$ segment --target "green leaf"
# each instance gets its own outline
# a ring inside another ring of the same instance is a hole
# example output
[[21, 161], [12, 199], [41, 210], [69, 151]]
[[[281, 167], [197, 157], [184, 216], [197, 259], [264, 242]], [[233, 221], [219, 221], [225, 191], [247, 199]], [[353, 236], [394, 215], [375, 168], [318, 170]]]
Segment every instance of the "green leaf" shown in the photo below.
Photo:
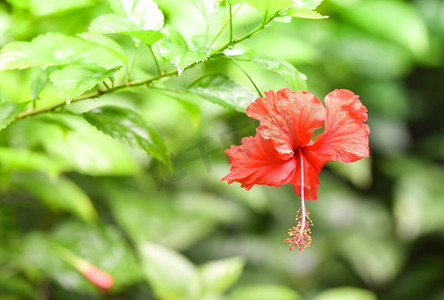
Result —
[[106, 49], [117, 57], [125, 64], [128, 62], [128, 58], [121, 46], [115, 41], [113, 39], [106, 37], [108, 36], [98, 34], [94, 35], [86, 33], [81, 33], [76, 36], [78, 36], [96, 45], [98, 45]]
[[167, 32], [166, 37], [157, 44], [158, 49], [161, 56], [169, 61], [174, 64], [177, 68], [179, 77], [185, 68], [191, 65], [205, 60], [209, 57], [209, 53], [207, 49], [201, 47], [190, 49], [187, 43], [181, 34], [177, 31], [171, 27], [169, 27]]
[[122, 65], [122, 62], [114, 55], [104, 48], [96, 45], [80, 38], [68, 36], [58, 33], [48, 33], [37, 37], [30, 42], [13, 42], [4, 46], [0, 55], [0, 70], [24, 69], [34, 67], [44, 67], [76, 64], [97, 65], [107, 69]]
[[75, 184], [73, 182], [62, 177], [58, 177], [57, 179], [51, 179], [45, 176], [37, 174], [27, 173], [22, 176], [15, 176], [15, 185], [26, 190], [31, 194], [39, 198], [54, 210], [62, 210], [70, 212], [76, 215], [85, 221], [90, 222], [97, 219], [97, 214], [88, 196]]
[[269, 70], [278, 74], [288, 81], [292, 86], [294, 90], [308, 90], [306, 82], [307, 78], [304, 74], [300, 72], [291, 64], [285, 61], [277, 59], [260, 56], [255, 56], [257, 57], [253, 57], [253, 62]]
[[14, 120], [20, 109], [18, 104], [14, 102], [6, 101], [0, 99], [0, 130], [1, 130], [5, 128]]
[[0, 162], [3, 167], [13, 169], [17, 169], [27, 171], [40, 171], [44, 172], [53, 177], [57, 175], [64, 169], [64, 165], [60, 161], [50, 158], [46, 155], [24, 149], [19, 149], [3, 147], [0, 146]]
[[194, 4], [202, 14], [208, 24], [210, 23], [213, 17], [217, 12], [219, 7], [220, 7], [222, 1], [216, 0], [192, 0]]
[[132, 284], [141, 280], [140, 269], [133, 252], [119, 232], [114, 227], [86, 223], [75, 220], [58, 224], [51, 234], [43, 234], [33, 233], [25, 236], [20, 252], [20, 263], [28, 270], [36, 269], [62, 286], [64, 290], [95, 295], [100, 293], [76, 270], [63, 259], [53, 245], [58, 244], [70, 250], [73, 254], [82, 258], [111, 275], [114, 280], [113, 290], [123, 289], [127, 285]]
[[134, 37], [140, 40], [150, 46], [152, 45], [164, 37], [164, 34], [159, 31], [149, 30], [144, 30], [133, 23], [130, 22], [127, 17], [122, 16], [115, 14], [107, 14], [99, 17], [92, 21], [88, 29], [88, 33], [91, 35], [104, 34], [122, 34]]
[[377, 300], [376, 295], [371, 291], [354, 287], [339, 287], [335, 288], [328, 289], [324, 291], [317, 295], [314, 299], [317, 300]]
[[22, 119], [11, 126], [10, 139], [10, 143], [16, 147], [23, 147], [43, 149], [51, 159], [44, 157], [51, 163], [60, 162], [66, 171], [76, 171], [82, 174], [98, 176], [103, 175], [113, 175], [122, 176], [133, 175], [139, 172], [140, 169], [135, 160], [130, 154], [126, 146], [109, 136], [104, 134], [93, 127], [81, 116], [77, 115], [62, 113], [52, 114], [50, 119], [46, 118], [34, 118]]
[[54, 67], [50, 67], [48, 68], [44, 68], [39, 74], [32, 82], [31, 87], [31, 96], [32, 100], [35, 100], [39, 98], [39, 95], [49, 81], [49, 74], [54, 71]]
[[261, 12], [265, 17], [273, 16], [276, 13], [290, 7], [292, 5], [293, 1], [294, 0], [243, 0], [243, 2], [255, 8]]
[[122, 107], [104, 106], [92, 110], [84, 114], [85, 119], [101, 131], [115, 138], [128, 145], [141, 148], [156, 159], [162, 162], [172, 169], [172, 164], [167, 149], [161, 136], [156, 131], [156, 130], [147, 124], [140, 115], [133, 111]]
[[69, 66], [59, 70], [57, 70], [50, 74], [50, 80], [61, 92], [64, 96], [67, 103], [70, 103], [73, 98], [93, 88], [99, 83], [112, 76], [120, 67], [113, 68], [108, 70], [96, 65], [86, 65], [82, 66]]
[[348, 9], [341, 9], [346, 18], [358, 26], [374, 34], [381, 36], [407, 48], [417, 55], [425, 55], [429, 49], [429, 40], [427, 26], [417, 10], [410, 3], [399, 1], [391, 1], [375, 0], [373, 1], [365, 1]]
[[244, 265], [244, 260], [237, 258], [230, 258], [216, 261], [212, 261], [200, 266], [199, 269], [201, 277], [204, 287], [204, 293], [210, 295], [216, 295], [224, 293], [227, 289], [231, 287], [239, 278], [241, 276]]
[[119, 15], [126, 17], [128, 22], [135, 26], [136, 26], [136, 30], [152, 30], [156, 31], [160, 30], [163, 26], [164, 22], [164, 16], [162, 12], [154, 1], [150, 0], [109, 0], [111, 6], [114, 12]]
[[151, 287], [160, 299], [173, 299], [177, 300], [188, 299], [196, 299], [196, 295], [199, 290], [200, 286], [198, 273], [194, 265], [182, 255], [168, 248], [151, 243], [145, 242], [138, 245], [138, 251], [142, 261], [142, 267], [146, 278]]
[[198, 95], [204, 99], [230, 109], [241, 112], [245, 112], [246, 107], [257, 98], [257, 95], [243, 86], [229, 79], [225, 76], [217, 74], [218, 75], [207, 75], [198, 79], [189, 86], [187, 90], [192, 93]]
[[302, 7], [291, 7], [286, 14], [288, 16], [300, 18], [313, 19], [324, 19], [329, 17], [321, 14], [314, 10], [309, 9]]
[[302, 298], [299, 294], [292, 290], [284, 286], [268, 284], [264, 284], [262, 285], [242, 286], [237, 288], [231, 293], [230, 300], [244, 300], [248, 299], [261, 300], [271, 300], [269, 299], [278, 300], [301, 300]]

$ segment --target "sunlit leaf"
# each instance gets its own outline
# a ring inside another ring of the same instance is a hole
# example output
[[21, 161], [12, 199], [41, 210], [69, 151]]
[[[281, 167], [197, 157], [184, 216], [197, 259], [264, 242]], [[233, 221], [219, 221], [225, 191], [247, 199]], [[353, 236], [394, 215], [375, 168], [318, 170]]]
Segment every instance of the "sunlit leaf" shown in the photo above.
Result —
[[[18, 147], [43, 148], [47, 155], [46, 159], [51, 163], [47, 165], [50, 166], [57, 162], [62, 162], [65, 170], [76, 171], [82, 174], [95, 175], [133, 175], [140, 171], [139, 167], [125, 145], [95, 129], [82, 117], [76, 115], [59, 113], [52, 115], [52, 120], [36, 118], [28, 119], [22, 119], [14, 124], [11, 128], [10, 140], [12, 145]], [[23, 163], [26, 167], [26, 155], [23, 159]], [[45, 160], [41, 163], [44, 167]]]
[[121, 46], [115, 41], [112, 39], [104, 35], [96, 34], [95, 35], [87, 33], [81, 33], [77, 35], [82, 38], [87, 40], [92, 43], [100, 46], [103, 47], [120, 59], [123, 63], [127, 63], [128, 62], [128, 58]]
[[241, 112], [245, 112], [246, 107], [258, 97], [248, 89], [222, 75], [208, 75], [200, 78], [194, 82], [188, 87], [188, 91], [200, 96], [204, 99], [230, 109]]
[[190, 261], [180, 254], [170, 249], [151, 243], [145, 242], [138, 245], [138, 251], [142, 261], [142, 268], [146, 278], [151, 287], [160, 299], [194, 299], [199, 289], [200, 285], [199, 277], [196, 268]]
[[115, 14], [107, 14], [99, 17], [92, 21], [88, 29], [89, 35], [106, 34], [122, 34], [134, 37], [141, 40], [148, 45], [152, 45], [164, 37], [164, 36], [161, 32], [153, 30], [144, 30], [140, 27], [135, 24], [130, 22], [127, 17]]
[[124, 143], [134, 147], [138, 147], [144, 150], [150, 155], [172, 168], [170, 157], [162, 138], [140, 115], [133, 111], [122, 107], [104, 106], [92, 110], [86, 113], [84, 113], [85, 119], [101, 131], [119, 140]]
[[115, 13], [127, 18], [128, 22], [132, 23], [137, 28], [134, 30], [152, 30], [156, 31], [160, 30], [163, 26], [164, 22], [164, 16], [162, 12], [158, 7], [155, 1], [151, 0], [109, 0], [112, 8]]
[[160, 55], [176, 66], [178, 71], [179, 77], [185, 68], [195, 63], [200, 62], [206, 60], [209, 56], [207, 49], [203, 48], [196, 48], [190, 49], [187, 43], [181, 34], [177, 31], [171, 27], [169, 27], [165, 38], [157, 44]]
[[269, 70], [278, 74], [288, 81], [292, 86], [294, 90], [308, 90], [306, 82], [307, 78], [306, 75], [300, 72], [291, 64], [285, 61], [277, 59], [260, 56], [253, 57], [253, 62]]
[[354, 287], [338, 287], [336, 288], [331, 288], [324, 291], [317, 295], [313, 300], [377, 300], [376, 295], [371, 291]]
[[72, 213], [84, 220], [90, 222], [97, 218], [97, 214], [88, 196], [75, 184], [71, 181], [62, 177], [53, 179], [37, 174], [32, 174], [28, 173], [15, 177], [15, 186], [25, 189], [29, 193], [34, 195], [39, 198], [51, 208], [55, 210], [64, 210]]
[[39, 74], [33, 81], [31, 85], [31, 96], [32, 100], [34, 100], [38, 99], [39, 95], [49, 81], [49, 74], [54, 71], [54, 67], [50, 67], [48, 68], [44, 68]]
[[214, 15], [218, 10], [219, 6], [220, 8], [221, 1], [217, 0], [193, 0], [193, 2], [202, 14], [208, 24], [210, 23]]
[[243, 0], [243, 2], [255, 8], [261, 12], [265, 17], [271, 16], [275, 13], [290, 7], [294, 1], [290, 0]]
[[244, 261], [239, 258], [230, 258], [228, 259], [218, 260], [209, 262], [204, 264], [199, 267], [200, 274], [203, 282], [204, 289], [204, 293], [209, 295], [214, 294], [222, 294], [236, 282], [242, 273], [244, 265]]
[[61, 161], [55, 160], [43, 154], [42, 154], [24, 149], [17, 149], [4, 147], [0, 147], [0, 163], [4, 168], [24, 170], [25, 171], [41, 171], [46, 173], [51, 176], [55, 176], [61, 172], [66, 167]]
[[69, 66], [55, 71], [50, 74], [50, 80], [60, 91], [64, 96], [66, 101], [70, 103], [73, 98], [93, 88], [99, 83], [112, 76], [112, 74], [121, 68], [118, 67], [108, 70], [98, 66], [92, 65], [85, 65], [81, 66]]
[[300, 300], [302, 299], [298, 293], [289, 288], [284, 286], [267, 284], [263, 284], [261, 285], [241, 286], [234, 289], [230, 295], [230, 300], [243, 300], [247, 299], [264, 300], [268, 300], [272, 299], [275, 300]]
[[329, 17], [327, 16], [325, 16], [314, 10], [312, 10], [305, 8], [292, 7], [286, 14], [286, 15], [299, 18], [314, 19], [324, 19]]
[[83, 39], [64, 35], [59, 33], [48, 33], [37, 37], [30, 42], [13, 42], [4, 46], [0, 54], [0, 70], [24, 69], [32, 67], [44, 67], [75, 64], [93, 64], [105, 68], [112, 68], [123, 64], [121, 61], [106, 49], [93, 44]]
[[0, 99], [0, 130], [4, 129], [5, 128], [14, 120], [20, 109], [19, 108], [18, 104], [14, 102], [6, 101]]

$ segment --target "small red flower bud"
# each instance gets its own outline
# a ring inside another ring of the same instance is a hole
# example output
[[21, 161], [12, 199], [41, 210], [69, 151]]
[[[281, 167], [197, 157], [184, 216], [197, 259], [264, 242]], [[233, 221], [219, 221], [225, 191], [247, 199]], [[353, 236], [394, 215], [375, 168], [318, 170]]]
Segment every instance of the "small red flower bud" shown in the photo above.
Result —
[[88, 265], [83, 266], [81, 271], [84, 276], [93, 284], [103, 292], [108, 292], [112, 287], [114, 283], [113, 277], [104, 271], [92, 265]]

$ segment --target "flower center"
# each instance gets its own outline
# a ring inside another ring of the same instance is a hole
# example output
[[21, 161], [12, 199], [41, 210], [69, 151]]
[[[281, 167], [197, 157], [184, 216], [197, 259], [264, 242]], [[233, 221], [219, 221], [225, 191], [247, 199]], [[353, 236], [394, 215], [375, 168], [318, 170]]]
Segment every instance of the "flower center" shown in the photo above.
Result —
[[304, 164], [302, 152], [300, 148], [294, 150], [299, 152], [300, 162], [300, 166], [301, 174], [300, 172], [301, 186], [301, 206], [296, 215], [297, 226], [293, 226], [288, 233], [290, 237], [284, 240], [287, 244], [288, 242], [290, 247], [289, 250], [291, 251], [297, 246], [300, 252], [303, 250], [301, 245], [304, 245], [305, 248], [311, 245], [311, 230], [310, 228], [313, 224], [309, 216], [309, 213], [305, 206], [304, 187]]

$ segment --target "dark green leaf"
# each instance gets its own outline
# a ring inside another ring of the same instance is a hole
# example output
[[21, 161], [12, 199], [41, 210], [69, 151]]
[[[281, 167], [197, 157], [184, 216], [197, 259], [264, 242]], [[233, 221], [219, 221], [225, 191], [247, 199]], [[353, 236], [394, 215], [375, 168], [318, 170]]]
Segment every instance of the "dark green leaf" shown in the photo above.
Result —
[[18, 104], [14, 102], [0, 100], [0, 130], [4, 129], [5, 128], [14, 120], [20, 109]]
[[50, 74], [50, 80], [61, 92], [64, 96], [67, 103], [70, 103], [73, 98], [95, 87], [97, 84], [102, 82], [116, 72], [121, 67], [118, 67], [108, 70], [95, 65], [84, 65], [82, 66], [69, 66]]
[[239, 258], [231, 258], [227, 259], [219, 260], [209, 262], [199, 267], [200, 272], [204, 287], [204, 293], [210, 295], [215, 295], [222, 294], [236, 282], [239, 278], [242, 272], [244, 265], [244, 261]]
[[144, 150], [158, 160], [166, 164], [171, 170], [172, 168], [171, 160], [163, 140], [161, 136], [150, 126], [143, 119], [140, 115], [133, 111], [125, 108], [119, 107], [106, 106], [94, 109], [86, 113], [84, 113], [85, 119], [101, 131], [131, 146], [136, 146]]
[[121, 61], [106, 49], [98, 46], [83, 39], [64, 35], [59, 33], [48, 33], [37, 37], [30, 42], [13, 42], [4, 46], [0, 55], [0, 70], [24, 69], [32, 67], [43, 67], [76, 64], [97, 65], [107, 69], [122, 65]]
[[298, 71], [293, 65], [285, 61], [277, 59], [259, 56], [253, 58], [253, 62], [267, 69], [278, 74], [288, 81], [292, 86], [294, 90], [307, 90], [307, 85], [305, 81], [307, 80], [306, 76]]
[[55, 210], [62, 210], [70, 212], [76, 215], [85, 221], [90, 222], [97, 219], [97, 214], [88, 196], [74, 183], [62, 177], [58, 177], [57, 179], [51, 179], [43, 175], [27, 173], [22, 176], [15, 176], [15, 186], [22, 188], [39, 198], [51, 208]]
[[196, 48], [190, 49], [187, 43], [181, 34], [173, 28], [169, 27], [165, 38], [157, 44], [160, 55], [175, 65], [177, 68], [179, 75], [180, 76], [184, 69], [192, 64], [206, 60], [209, 56], [207, 49], [203, 48]]
[[188, 87], [188, 91], [198, 95], [204, 99], [228, 108], [241, 112], [245, 112], [246, 107], [258, 97], [248, 89], [222, 75], [208, 75], [200, 78], [194, 82]]
[[196, 299], [196, 295], [200, 287], [200, 279], [197, 271], [194, 265], [182, 255], [170, 249], [154, 244], [146, 242], [138, 245], [138, 251], [142, 261], [142, 267], [146, 278], [151, 287], [160, 299]]

